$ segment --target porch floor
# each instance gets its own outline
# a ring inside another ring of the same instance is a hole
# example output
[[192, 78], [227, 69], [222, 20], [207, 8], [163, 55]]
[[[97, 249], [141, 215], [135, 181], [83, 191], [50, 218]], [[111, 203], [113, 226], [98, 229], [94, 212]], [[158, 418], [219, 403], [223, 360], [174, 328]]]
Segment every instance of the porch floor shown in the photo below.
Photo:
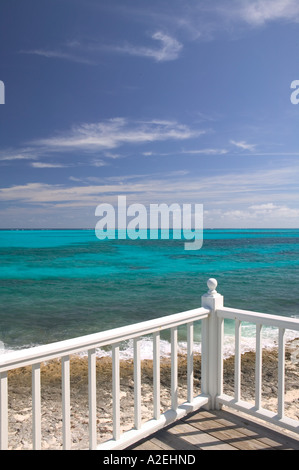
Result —
[[186, 451], [205, 450], [299, 450], [299, 436], [284, 430], [278, 431], [267, 423], [263, 425], [258, 423], [249, 417], [237, 412], [229, 411], [225, 409], [219, 410], [208, 411], [201, 409], [168, 426], [145, 439], [129, 447], [130, 450], [182, 450]]

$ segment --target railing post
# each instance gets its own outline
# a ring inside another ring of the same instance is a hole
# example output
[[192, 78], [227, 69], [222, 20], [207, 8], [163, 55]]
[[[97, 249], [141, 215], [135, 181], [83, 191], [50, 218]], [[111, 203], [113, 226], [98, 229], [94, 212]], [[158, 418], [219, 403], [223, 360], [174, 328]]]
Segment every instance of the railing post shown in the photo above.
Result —
[[210, 409], [216, 409], [216, 397], [222, 394], [223, 344], [223, 320], [217, 317], [217, 309], [223, 307], [223, 296], [216, 292], [217, 283], [216, 279], [210, 278], [207, 282], [209, 290], [207, 293], [202, 296], [202, 307], [209, 309], [211, 312], [208, 318], [204, 320], [202, 340], [202, 348], [205, 354], [203, 355], [202, 360], [204, 371], [205, 382], [202, 391], [210, 396], [209, 405]]

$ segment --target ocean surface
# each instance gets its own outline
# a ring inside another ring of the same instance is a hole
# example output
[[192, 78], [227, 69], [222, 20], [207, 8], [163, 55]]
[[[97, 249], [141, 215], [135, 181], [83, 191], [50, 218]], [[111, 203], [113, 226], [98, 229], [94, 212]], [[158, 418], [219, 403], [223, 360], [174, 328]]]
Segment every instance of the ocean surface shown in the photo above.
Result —
[[[201, 250], [187, 251], [183, 248], [185, 240], [98, 240], [94, 230], [0, 230], [0, 353], [80, 336], [195, 308], [201, 306], [201, 297], [207, 290], [207, 281], [211, 276], [218, 280], [217, 291], [223, 295], [225, 306], [251, 310], [290, 317], [299, 314], [299, 229], [232, 230], [204, 230]], [[243, 324], [242, 343], [245, 350], [254, 347], [254, 326]], [[233, 322], [227, 322], [224, 329], [227, 333], [226, 349], [229, 354], [233, 348]], [[267, 327], [264, 332], [264, 342], [265, 346], [274, 344], [277, 338], [277, 331]], [[151, 357], [152, 346], [150, 338], [144, 338], [142, 345], [142, 357]], [[168, 331], [162, 337], [162, 354], [168, 354], [170, 350]], [[132, 346], [130, 342], [123, 346], [123, 357], [132, 356]], [[179, 334], [180, 346], [184, 348], [186, 337], [183, 329]], [[200, 348], [200, 326], [195, 332], [196, 347]], [[109, 349], [98, 354], [110, 354]]]

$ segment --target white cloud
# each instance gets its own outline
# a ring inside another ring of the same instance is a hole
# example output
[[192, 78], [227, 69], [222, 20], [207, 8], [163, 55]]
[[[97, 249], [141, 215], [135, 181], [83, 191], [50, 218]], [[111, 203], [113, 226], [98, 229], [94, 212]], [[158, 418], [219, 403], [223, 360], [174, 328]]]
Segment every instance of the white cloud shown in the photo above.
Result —
[[[179, 0], [173, 0], [171, 9], [166, 5], [161, 4], [156, 7], [144, 5], [140, 8], [126, 6], [126, 13], [130, 18], [138, 16], [142, 22], [146, 22], [150, 28], [159, 24], [159, 29], [151, 36], [152, 40], [160, 43], [160, 47], [155, 47], [151, 45], [141, 45], [126, 43], [119, 45], [102, 45], [97, 38], [92, 41], [83, 43], [75, 39], [61, 44], [55, 48], [47, 48], [39, 47], [29, 50], [21, 50], [20, 53], [34, 55], [50, 59], [59, 59], [89, 65], [99, 64], [99, 53], [104, 51], [115, 52], [152, 59], [159, 63], [178, 59], [183, 49], [183, 44], [176, 38], [179, 32], [185, 36], [185, 41], [191, 41], [216, 37], [223, 31], [231, 33], [247, 25], [251, 27], [259, 27], [274, 21], [299, 22], [299, 5], [298, 0], [214, 0], [210, 2], [205, 1], [188, 4]], [[122, 7], [112, 5], [115, 10], [121, 10]], [[167, 35], [164, 31], [170, 31]]]
[[291, 208], [285, 205], [281, 205], [270, 203], [265, 204], [255, 205], [249, 207], [250, 211], [254, 211], [256, 217], [265, 216], [273, 218], [278, 220], [281, 218], [294, 218], [299, 220], [299, 208]]
[[41, 208], [45, 219], [49, 216], [56, 214], [58, 226], [73, 224], [95, 227], [94, 210], [99, 203], [117, 204], [117, 196], [126, 195], [128, 204], [137, 202], [146, 205], [153, 203], [179, 204], [190, 203], [204, 204], [205, 216], [204, 222], [206, 227], [298, 227], [299, 214], [298, 199], [298, 187], [299, 165], [282, 168], [245, 173], [217, 174], [213, 176], [196, 175], [182, 171], [139, 175], [135, 174], [115, 177], [93, 177], [86, 178], [69, 177], [70, 185], [37, 183], [12, 186], [0, 189], [1, 212], [5, 216], [2, 220], [2, 224], [9, 221], [8, 213], [15, 217], [18, 213], [18, 226], [29, 225], [25, 214], [40, 214]]
[[95, 65], [96, 63], [94, 60], [90, 59], [85, 56], [74, 54], [76, 53], [71, 53], [67, 51], [59, 50], [36, 49], [32, 50], [24, 50], [20, 51], [20, 53], [25, 54], [35, 55], [47, 58], [54, 59], [61, 59], [77, 63], [89, 65]]
[[57, 164], [46, 163], [40, 162], [32, 162], [31, 165], [32, 167], [37, 168], [43, 169], [44, 168], [62, 168], [68, 166], [66, 165], [57, 163]]
[[229, 152], [225, 149], [209, 148], [207, 148], [205, 149], [182, 151], [182, 153], [187, 154], [192, 154], [196, 155], [196, 154], [215, 155], [221, 155], [226, 154]]
[[299, 208], [294, 208], [284, 205], [275, 205], [272, 203], [267, 204], [263, 204], [259, 206], [250, 206], [245, 209], [222, 211], [222, 213], [218, 214], [218, 217], [229, 220], [231, 222], [241, 222], [248, 225], [248, 221], [252, 226], [261, 227], [282, 227], [280, 226], [298, 227], [299, 213]]
[[254, 144], [249, 144], [245, 141], [240, 141], [230, 140], [230, 143], [237, 147], [242, 149], [243, 150], [248, 150], [252, 151], [255, 150], [256, 145]]
[[[108, 165], [110, 161], [125, 157], [123, 150], [119, 151], [114, 150], [127, 145], [141, 145], [165, 141], [183, 141], [204, 135], [207, 131], [194, 128], [176, 121], [163, 120], [159, 119], [131, 121], [125, 118], [116, 118], [93, 123], [83, 123], [45, 138], [37, 139], [32, 141], [22, 148], [4, 150], [0, 151], [0, 163], [9, 164], [18, 160], [31, 160], [30, 164], [34, 168], [58, 168], [64, 166], [74, 166], [74, 162], [53, 162], [54, 155], [59, 153], [59, 160], [62, 154], [70, 154], [84, 156], [84, 164], [88, 163], [92, 166], [101, 166]], [[142, 148], [139, 155], [149, 156], [157, 153]], [[51, 157], [51, 162], [40, 161]], [[169, 153], [159, 153], [159, 155], [172, 155]], [[77, 160], [77, 165], [83, 164], [83, 160], [80, 164]]]
[[37, 158], [37, 156], [36, 149], [30, 148], [24, 148], [22, 149], [16, 150], [10, 149], [3, 151], [0, 152], [0, 161], [4, 161], [23, 160], [33, 160]]
[[107, 51], [114, 52], [153, 59], [158, 62], [162, 62], [176, 60], [179, 56], [184, 46], [178, 40], [171, 36], [160, 31], [156, 31], [151, 37], [151, 39], [160, 43], [160, 47], [141, 46], [127, 43], [127, 44], [111, 46], [104, 46], [95, 41], [87, 43], [82, 43], [76, 40], [67, 42], [61, 45], [56, 49], [51, 49], [39, 48], [28, 50], [21, 50], [19, 53], [40, 56], [49, 59], [60, 59], [90, 65], [94, 65], [98, 63], [99, 57], [99, 52]]
[[98, 160], [93, 160], [91, 163], [92, 166], [98, 167], [102, 167], [107, 165], [108, 164], [104, 161], [100, 159], [96, 159]]
[[299, 4], [297, 0], [254, 0], [256, 1], [241, 0], [236, 3], [237, 7], [236, 11], [239, 18], [245, 20], [249, 25], [259, 26], [271, 21], [284, 20], [295, 22], [299, 21]]
[[[283, 208], [282, 200], [294, 203], [298, 190], [298, 182], [299, 168], [293, 166], [288, 168], [271, 170], [255, 171], [248, 173], [217, 174], [213, 176], [198, 176], [184, 171], [174, 171], [163, 174], [158, 173], [150, 175], [129, 175], [118, 177], [112, 177], [99, 180], [97, 185], [86, 185], [90, 178], [85, 178], [84, 184], [75, 186], [54, 185], [41, 183], [29, 183], [25, 185], [17, 185], [0, 189], [0, 201], [18, 201], [32, 203], [62, 203], [72, 201], [79, 204], [88, 202], [94, 205], [98, 196], [105, 197], [105, 195], [118, 195], [120, 191], [124, 194], [131, 195], [144, 203], [150, 203], [160, 199], [180, 203], [189, 200], [199, 203], [204, 202], [222, 207], [226, 206], [236, 210], [236, 204], [244, 204], [252, 211], [275, 210]], [[77, 178], [71, 177], [72, 181], [83, 183]], [[281, 191], [284, 188], [288, 188], [288, 192]], [[273, 202], [269, 203], [270, 196]], [[121, 188], [118, 184], [122, 182]]]
[[32, 143], [37, 146], [41, 146], [53, 151], [60, 150], [74, 150], [76, 149], [89, 151], [113, 149], [125, 144], [138, 144], [168, 140], [182, 140], [197, 136], [205, 132], [191, 130], [188, 126], [180, 124], [175, 121], [158, 121], [154, 120], [148, 121], [138, 121], [133, 123], [123, 118], [115, 118], [104, 122], [94, 123], [88, 123], [73, 127], [70, 131], [56, 136], [38, 140]]
[[172, 0], [172, 10], [167, 12], [167, 4], [165, 9], [162, 4], [158, 9], [147, 9], [143, 7], [139, 14], [143, 21], [146, 14], [151, 22], [157, 21], [169, 31], [184, 33], [186, 41], [191, 40], [209, 40], [214, 39], [224, 32], [233, 35], [237, 31], [243, 30], [247, 27], [261, 27], [275, 21], [291, 22], [295, 23], [299, 22], [299, 4], [298, 0], [221, 0], [190, 2], [183, 2], [179, 0]]
[[149, 47], [139, 46], [128, 44], [121, 46], [113, 46], [107, 47], [107, 49], [113, 51], [126, 54], [148, 58], [152, 58], [158, 62], [170, 61], [174, 60], [178, 58], [183, 46], [179, 41], [172, 37], [160, 31], [158, 31], [151, 36], [153, 40], [160, 41], [161, 45], [160, 48], [155, 48]]
[[264, 211], [277, 209], [280, 207], [272, 203], [267, 203], [265, 204], [253, 205], [249, 207], [250, 209], [258, 211]]

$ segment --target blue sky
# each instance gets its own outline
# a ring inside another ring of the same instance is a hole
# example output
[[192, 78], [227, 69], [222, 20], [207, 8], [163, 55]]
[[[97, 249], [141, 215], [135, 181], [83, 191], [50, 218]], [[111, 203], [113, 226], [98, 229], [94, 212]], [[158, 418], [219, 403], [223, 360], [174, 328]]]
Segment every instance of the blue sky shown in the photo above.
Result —
[[99, 203], [116, 204], [118, 195], [126, 195], [128, 203], [204, 204], [204, 227], [298, 227], [299, 215], [299, 106], [291, 103], [291, 82], [299, 79], [299, 4], [297, 0], [150, 0], [76, 0], [14, 1], [2, 0], [0, 7], [0, 79], [5, 85], [5, 104], [0, 106], [0, 228], [96, 227], [95, 209]]

